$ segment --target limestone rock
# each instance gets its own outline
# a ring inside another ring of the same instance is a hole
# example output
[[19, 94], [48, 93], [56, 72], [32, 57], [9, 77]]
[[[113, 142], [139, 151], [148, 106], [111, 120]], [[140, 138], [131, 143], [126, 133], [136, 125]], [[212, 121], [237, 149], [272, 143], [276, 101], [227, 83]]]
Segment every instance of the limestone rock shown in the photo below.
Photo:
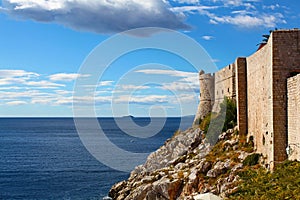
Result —
[[121, 181], [123, 182], [120, 182], [114, 185], [111, 189], [109, 193], [109, 197], [113, 198], [114, 199], [118, 196], [118, 192], [122, 190], [126, 185], [126, 181]]
[[[225, 149], [224, 155], [230, 154], [236, 156], [234, 160], [221, 158], [217, 158], [215, 162], [206, 157], [213, 147], [203, 138], [203, 134], [199, 128], [195, 128], [180, 132], [165, 142], [165, 144], [156, 151], [150, 154], [144, 164], [136, 167], [131, 173], [127, 181], [123, 181], [114, 185], [109, 192], [109, 196], [114, 200], [192, 200], [195, 194], [211, 192], [218, 195], [225, 197], [236, 190], [236, 185], [239, 180], [238, 171], [243, 168], [243, 164], [236, 161], [242, 162], [249, 153], [238, 150], [232, 154], [233, 146], [239, 147], [238, 143], [237, 136], [233, 135], [234, 129], [230, 130], [223, 133], [219, 142], [222, 142], [222, 149]], [[206, 178], [212, 178], [213, 182]]]
[[213, 169], [212, 169], [207, 172], [207, 176], [210, 177], [214, 178], [224, 173], [229, 169], [230, 165], [230, 160], [226, 160], [226, 162], [219, 161], [214, 165]]

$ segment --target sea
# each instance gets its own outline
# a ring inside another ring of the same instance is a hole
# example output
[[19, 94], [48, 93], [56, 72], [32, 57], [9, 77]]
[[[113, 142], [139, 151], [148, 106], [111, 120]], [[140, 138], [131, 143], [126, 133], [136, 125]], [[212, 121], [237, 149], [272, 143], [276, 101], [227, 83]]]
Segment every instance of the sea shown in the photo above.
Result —
[[[124, 172], [116, 170], [104, 165], [90, 154], [83, 144], [77, 132], [73, 118], [0, 118], [0, 199], [7, 200], [21, 199], [28, 200], [58, 199], [65, 200], [78, 200], [83, 199], [98, 200], [102, 200], [107, 194], [112, 185], [129, 177], [129, 172]], [[109, 140], [121, 148], [129, 151], [147, 153], [149, 154], [157, 149], [179, 129], [185, 129], [191, 126], [194, 117], [175, 118], [167, 118], [165, 124], [157, 134], [149, 138], [139, 138], [126, 134], [126, 130], [119, 128], [114, 118], [97, 118], [98, 121]], [[147, 125], [151, 122], [151, 118], [133, 118], [134, 122], [142, 127]]]

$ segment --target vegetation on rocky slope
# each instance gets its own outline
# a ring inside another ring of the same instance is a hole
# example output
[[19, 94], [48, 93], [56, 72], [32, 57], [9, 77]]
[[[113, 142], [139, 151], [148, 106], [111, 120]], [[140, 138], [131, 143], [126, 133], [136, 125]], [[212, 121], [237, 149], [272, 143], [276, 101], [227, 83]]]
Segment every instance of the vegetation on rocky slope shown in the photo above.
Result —
[[[226, 99], [221, 106], [221, 110], [227, 105], [225, 120], [227, 125], [221, 128], [228, 129], [217, 136], [217, 143], [213, 146], [209, 143], [207, 131], [202, 128], [210, 125], [213, 116], [211, 115], [201, 121], [200, 128], [195, 127], [184, 131], [177, 131], [172, 138], [166, 141], [164, 145], [150, 155], [145, 163], [134, 170], [127, 181], [123, 181], [113, 186], [109, 194], [113, 199], [122, 200], [150, 200], [154, 199], [171, 200], [192, 200], [195, 194], [210, 192], [220, 196], [225, 199], [296, 199], [300, 199], [300, 162], [286, 162], [278, 166], [274, 173], [269, 172], [259, 164], [263, 162], [261, 155], [253, 153], [253, 141], [242, 142], [236, 126], [236, 107], [231, 100]], [[213, 119], [219, 118], [220, 114], [214, 114]]]
[[261, 167], [256, 169], [258, 167], [248, 167], [243, 169], [239, 174], [241, 180], [237, 191], [229, 196], [229, 199], [236, 200], [240, 199], [255, 200], [283, 199], [287, 199], [300, 200], [300, 162], [294, 161], [287, 161], [277, 166], [273, 173]]

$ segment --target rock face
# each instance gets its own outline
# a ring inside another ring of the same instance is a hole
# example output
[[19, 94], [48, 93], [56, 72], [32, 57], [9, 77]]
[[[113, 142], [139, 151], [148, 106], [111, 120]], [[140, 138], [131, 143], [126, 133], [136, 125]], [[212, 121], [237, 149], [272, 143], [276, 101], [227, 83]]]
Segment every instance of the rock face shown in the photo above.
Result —
[[[132, 171], [128, 180], [115, 184], [110, 190], [109, 195], [112, 199], [119, 200], [171, 200], [180, 199], [184, 200], [192, 199], [196, 194], [210, 192], [220, 196], [225, 197], [236, 190], [239, 179], [237, 173], [243, 166], [241, 163], [248, 153], [238, 149], [238, 136], [233, 130], [229, 130], [225, 133], [221, 134], [219, 141], [214, 147], [207, 143], [203, 132], [198, 128], [192, 128], [183, 132], [179, 132], [170, 139], [165, 142], [165, 144], [156, 151], [150, 154], [145, 164], [138, 166]], [[217, 155], [221, 152], [224, 156]]]

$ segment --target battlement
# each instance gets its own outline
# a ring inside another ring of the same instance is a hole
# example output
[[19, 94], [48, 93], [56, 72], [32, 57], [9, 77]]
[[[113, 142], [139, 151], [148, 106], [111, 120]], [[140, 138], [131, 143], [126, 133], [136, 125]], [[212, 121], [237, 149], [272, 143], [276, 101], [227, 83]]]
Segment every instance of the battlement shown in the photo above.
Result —
[[203, 70], [199, 73], [199, 80], [206, 79], [210, 79], [215, 77], [215, 76], [214, 72], [213, 74], [208, 73], [207, 75]]

